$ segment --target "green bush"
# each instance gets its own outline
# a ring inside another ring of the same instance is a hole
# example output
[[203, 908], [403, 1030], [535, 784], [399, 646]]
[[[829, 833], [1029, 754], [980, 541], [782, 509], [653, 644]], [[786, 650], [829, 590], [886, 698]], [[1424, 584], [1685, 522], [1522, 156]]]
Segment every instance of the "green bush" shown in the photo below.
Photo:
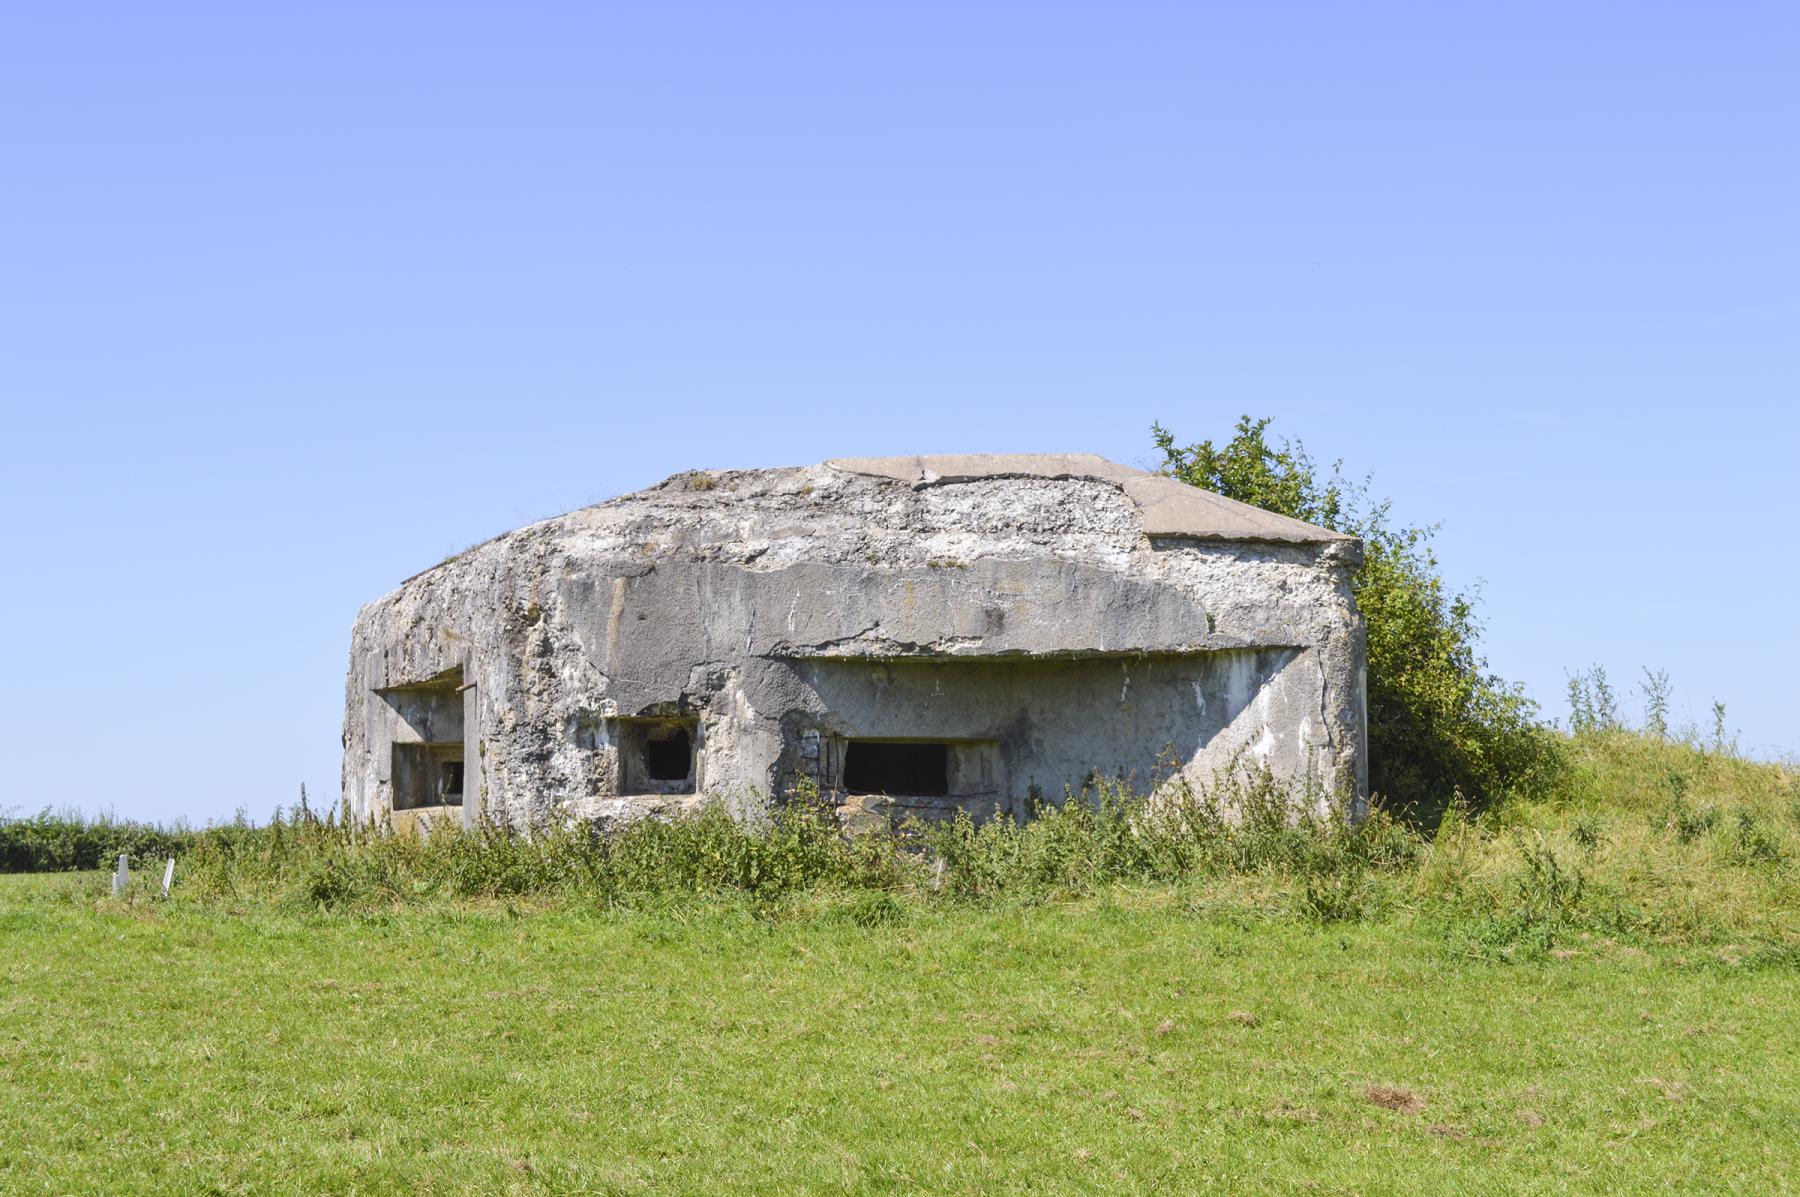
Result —
[[116, 819], [107, 814], [89, 821], [76, 812], [53, 813], [47, 808], [34, 815], [18, 818], [0, 818], [0, 872], [48, 872], [110, 868], [119, 854], [127, 854], [135, 860], [178, 855], [191, 844], [194, 833], [183, 829], [165, 829], [139, 822]]
[[1480, 632], [1473, 596], [1447, 588], [1429, 545], [1434, 527], [1394, 527], [1386, 503], [1368, 503], [1364, 487], [1347, 483], [1337, 465], [1326, 476], [1296, 441], [1273, 446], [1264, 434], [1270, 422], [1244, 416], [1231, 439], [1218, 447], [1211, 440], [1183, 447], [1160, 424], [1152, 427], [1165, 475], [1239, 501], [1361, 538], [1365, 557], [1352, 583], [1367, 635], [1370, 788], [1375, 795], [1418, 822], [1434, 825], [1458, 792], [1477, 810], [1510, 793], [1539, 797], [1553, 788], [1562, 767], [1557, 736], [1537, 723], [1536, 707], [1518, 687], [1491, 674], [1477, 650]]
[[265, 826], [234, 825], [192, 833], [180, 870], [186, 892], [207, 900], [273, 898], [309, 907], [335, 908], [408, 902], [439, 896], [462, 899], [569, 896], [620, 905], [683, 896], [737, 894], [765, 904], [802, 891], [829, 886], [877, 892], [906, 884], [919, 870], [895, 836], [845, 837], [830, 809], [804, 799], [776, 810], [759, 824], [743, 824], [716, 805], [674, 819], [645, 818], [605, 833], [580, 819], [561, 820], [526, 831], [491, 823], [468, 829], [446, 822], [425, 835], [395, 834], [375, 826], [350, 826], [304, 814], [275, 818]]
[[[1316, 889], [1313, 905], [1325, 911], [1325, 894], [1340, 873], [1352, 876], [1344, 893], [1360, 892], [1363, 875], [1405, 866], [1423, 842], [1379, 813], [1353, 822], [1341, 801], [1317, 792], [1295, 790], [1264, 768], [1239, 765], [1205, 786], [1167, 783], [1152, 796], [1135, 793], [1123, 782], [1106, 782], [1056, 803], [1040, 802], [1035, 817], [1022, 823], [998, 816], [978, 823], [965, 813], [941, 822], [912, 822], [890, 831], [848, 835], [830, 807], [808, 793], [748, 823], [713, 805], [675, 819], [643, 818], [604, 834], [580, 819], [563, 820], [525, 831], [506, 826], [444, 824], [420, 836], [298, 811], [256, 827], [245, 822], [165, 835], [156, 848], [179, 856], [180, 893], [204, 901], [274, 901], [330, 910], [440, 899], [567, 897], [613, 905], [660, 903], [695, 896], [741, 896], [762, 907], [816, 889], [875, 895], [905, 891], [957, 900], [1026, 899], [1087, 894], [1117, 882], [1179, 881], [1236, 874], [1301, 875]], [[57, 826], [70, 842], [111, 826], [68, 818]], [[884, 919], [889, 906], [870, 897], [870, 919]], [[23, 839], [19, 826], [0, 822], [0, 835]]]
[[[1562, 785], [1544, 801], [1515, 800], [1477, 813], [1458, 803], [1430, 837], [1378, 806], [1353, 821], [1341, 796], [1291, 787], [1262, 767], [1243, 762], [1203, 785], [1168, 778], [1150, 795], [1110, 781], [1040, 808], [1032, 820], [958, 818], [851, 835], [813, 796], [745, 823], [714, 807], [669, 820], [645, 818], [605, 833], [574, 817], [531, 828], [444, 825], [421, 837], [299, 812], [269, 821], [161, 833], [122, 904], [159, 903], [159, 856], [179, 857], [170, 902], [238, 910], [261, 905], [379, 915], [391, 908], [491, 903], [666, 912], [679, 924], [694, 904], [737, 906], [758, 920], [814, 911], [867, 928], [906, 922], [920, 905], [1030, 904], [1067, 898], [1129, 901], [1177, 886], [1187, 908], [1232, 910], [1234, 918], [1292, 917], [1313, 925], [1425, 918], [1443, 927], [1460, 958], [1523, 963], [1560, 946], [1586, 951], [1605, 938], [1645, 946], [1676, 943], [1786, 951], [1795, 938], [1800, 849], [1791, 771], [1628, 730], [1580, 733], [1565, 744], [1570, 763]], [[112, 903], [104, 874], [94, 873], [55, 890], [69, 901]], [[55, 843], [93, 843], [114, 824], [62, 818]], [[0, 821], [0, 843], [42, 839], [43, 819]]]

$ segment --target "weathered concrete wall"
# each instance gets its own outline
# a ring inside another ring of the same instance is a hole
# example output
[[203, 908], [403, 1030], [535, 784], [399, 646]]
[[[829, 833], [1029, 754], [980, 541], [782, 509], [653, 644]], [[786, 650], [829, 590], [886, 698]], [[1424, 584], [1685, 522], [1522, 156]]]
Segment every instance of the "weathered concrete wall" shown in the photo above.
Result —
[[[748, 813], [805, 773], [833, 786], [845, 742], [859, 737], [955, 740], [957, 767], [984, 780], [932, 805], [1019, 812], [1033, 787], [1053, 798], [1094, 771], [1148, 781], [1166, 756], [1199, 778], [1241, 750], [1288, 776], [1360, 788], [1364, 770], [1361, 627], [1348, 590], [1357, 542], [1207, 495], [1091, 457], [1025, 459], [900, 459], [713, 475], [696, 474], [503, 536], [417, 577], [361, 612], [354, 632], [346, 699], [344, 791], [358, 814], [385, 814], [394, 800], [384, 758], [416, 728], [391, 699], [397, 688], [454, 678], [467, 748], [465, 813], [525, 822], [565, 814], [605, 817], [716, 798]], [[684, 781], [647, 783], [641, 757], [645, 726], [690, 729], [695, 769]]]
[[[828, 789], [841, 779], [842, 743], [857, 738], [968, 741], [993, 746], [986, 787], [971, 787], [953, 803], [979, 816], [997, 809], [1023, 817], [1032, 793], [1055, 800], [1096, 774], [1147, 788], [1177, 764], [1205, 776], [1240, 751], [1259, 761], [1278, 754], [1273, 727], [1290, 727], [1295, 740], [1281, 756], [1317, 757], [1325, 733], [1321, 689], [1303, 667], [1288, 675], [1302, 650], [1274, 647], [1182, 655], [1153, 654], [1062, 659], [981, 658], [873, 661], [824, 658], [795, 663], [806, 689], [804, 717], [792, 720], [784, 745], [791, 769], [815, 774]], [[802, 736], [816, 727], [825, 746], [819, 769], [807, 769]], [[920, 805], [900, 796], [890, 805], [900, 814]]]

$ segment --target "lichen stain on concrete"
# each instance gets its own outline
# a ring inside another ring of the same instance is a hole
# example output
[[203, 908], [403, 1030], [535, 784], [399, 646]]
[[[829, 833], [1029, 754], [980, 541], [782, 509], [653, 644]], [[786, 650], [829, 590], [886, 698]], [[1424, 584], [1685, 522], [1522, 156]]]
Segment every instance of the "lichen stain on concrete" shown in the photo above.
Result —
[[[1349, 590], [1359, 542], [1085, 454], [845, 459], [804, 468], [696, 473], [509, 533], [416, 576], [361, 611], [353, 631], [345, 709], [344, 790], [357, 816], [389, 817], [396, 809], [395, 754], [462, 768], [465, 820], [486, 816], [523, 826], [548, 817], [624, 818], [716, 800], [749, 817], [809, 779], [859, 815], [1023, 812], [1033, 787], [1054, 798], [1096, 773], [1148, 782], [1171, 754], [1195, 782], [1246, 754], [1286, 777], [1363, 790], [1365, 733], [1362, 626]], [[395, 702], [369, 702], [370, 695], [410, 693], [457, 678], [435, 699], [447, 714], [426, 726], [407, 723]]]

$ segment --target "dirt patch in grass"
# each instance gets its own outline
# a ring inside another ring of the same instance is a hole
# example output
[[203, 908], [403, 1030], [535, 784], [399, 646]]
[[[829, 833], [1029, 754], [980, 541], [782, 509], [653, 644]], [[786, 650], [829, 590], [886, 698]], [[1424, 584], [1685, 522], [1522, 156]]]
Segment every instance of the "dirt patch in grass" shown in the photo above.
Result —
[[1421, 1113], [1426, 1107], [1427, 1103], [1418, 1095], [1408, 1088], [1388, 1085], [1372, 1085], [1365, 1088], [1363, 1096], [1369, 1102], [1391, 1111], [1411, 1115]]

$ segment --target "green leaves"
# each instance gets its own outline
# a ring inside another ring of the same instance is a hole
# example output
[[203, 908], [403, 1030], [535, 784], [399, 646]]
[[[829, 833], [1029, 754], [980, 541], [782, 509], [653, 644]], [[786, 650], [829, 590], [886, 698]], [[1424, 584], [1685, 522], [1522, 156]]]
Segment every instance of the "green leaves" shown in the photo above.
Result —
[[1518, 686], [1492, 675], [1478, 649], [1481, 630], [1472, 595], [1450, 590], [1428, 545], [1436, 526], [1393, 527], [1387, 502], [1370, 503], [1366, 485], [1347, 482], [1338, 461], [1326, 476], [1297, 440], [1271, 444], [1266, 434], [1271, 420], [1240, 417], [1232, 438], [1221, 446], [1209, 440], [1183, 447], [1159, 424], [1151, 429], [1166, 475], [1239, 501], [1362, 538], [1365, 559], [1352, 584], [1366, 626], [1371, 790], [1391, 806], [1426, 824], [1435, 823], [1458, 788], [1478, 808], [1511, 791], [1537, 796], [1547, 792], [1562, 768], [1558, 741], [1537, 722], [1537, 707]]

